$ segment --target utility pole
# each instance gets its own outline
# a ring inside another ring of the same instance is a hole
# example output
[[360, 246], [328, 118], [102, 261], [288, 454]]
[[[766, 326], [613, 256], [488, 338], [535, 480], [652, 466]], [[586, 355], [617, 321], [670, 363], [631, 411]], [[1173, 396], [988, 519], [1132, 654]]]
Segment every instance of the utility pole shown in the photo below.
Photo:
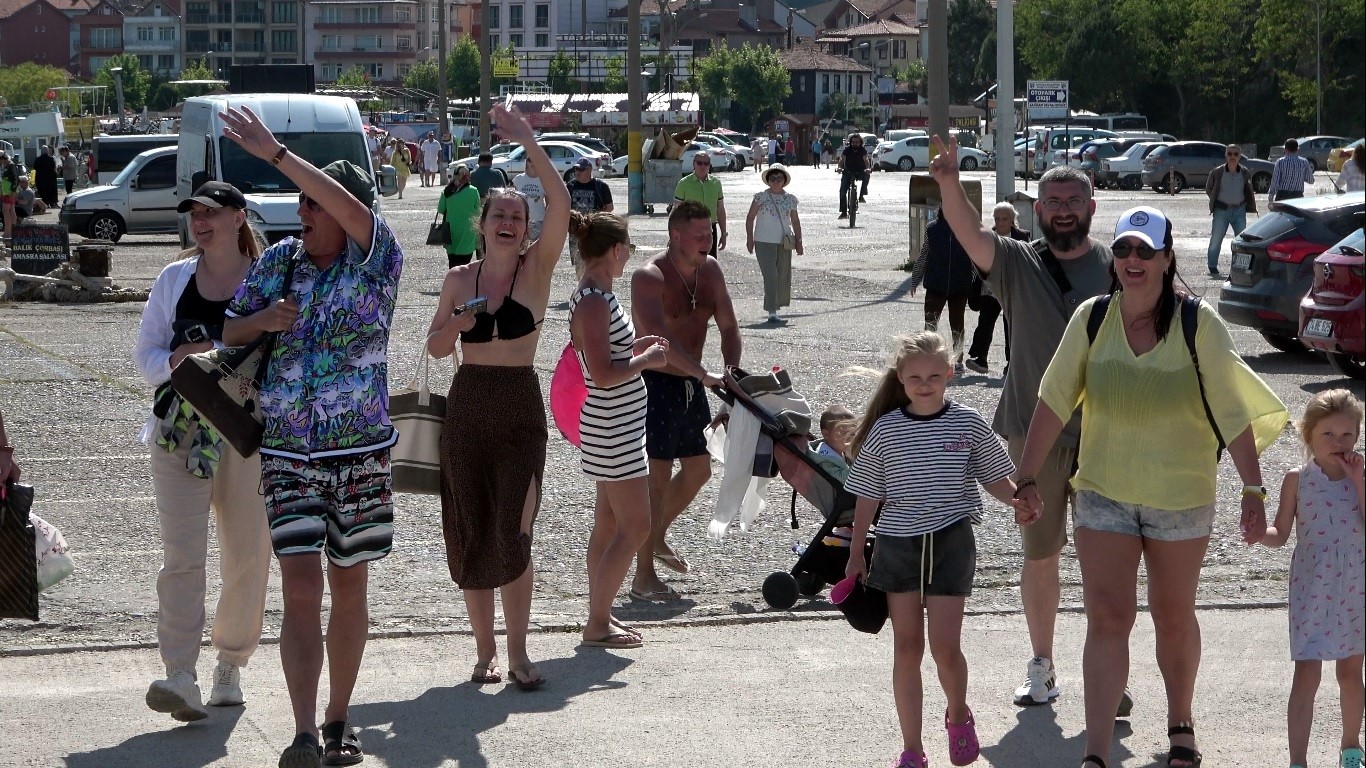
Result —
[[946, 139], [949, 135], [949, 104], [947, 62], [947, 32], [948, 0], [928, 0], [928, 25], [929, 39], [927, 85], [929, 104], [929, 131], [931, 135], [938, 135]]
[[642, 79], [639, 75], [641, 69], [640, 32], [641, 28], [640, 11], [640, 2], [632, 1], [628, 3], [628, 44], [626, 68], [628, 84], [628, 188], [628, 214], [637, 215], [644, 213], [642, 166]]
[[1015, 85], [1013, 79], [1014, 62], [1013, 21], [1013, 2], [997, 2], [997, 99], [995, 139], [996, 167], [996, 198], [999, 203], [1015, 191], [1013, 148], [1014, 130], [1014, 101]]
[[490, 93], [492, 69], [491, 64], [491, 50], [490, 30], [492, 19], [491, 0], [484, 0], [481, 4], [481, 25], [479, 47], [481, 62], [480, 95], [480, 108], [479, 139], [481, 152], [487, 152], [492, 145], [492, 137], [490, 115], [491, 106]]
[[[448, 94], [447, 71], [448, 34], [447, 7], [448, 0], [436, 0], [438, 7], [438, 84], [438, 93], [437, 104], [439, 111], [439, 130], [438, 137], [442, 142], [451, 133], [448, 112]], [[449, 182], [446, 162], [438, 162], [441, 183], [443, 187]]]

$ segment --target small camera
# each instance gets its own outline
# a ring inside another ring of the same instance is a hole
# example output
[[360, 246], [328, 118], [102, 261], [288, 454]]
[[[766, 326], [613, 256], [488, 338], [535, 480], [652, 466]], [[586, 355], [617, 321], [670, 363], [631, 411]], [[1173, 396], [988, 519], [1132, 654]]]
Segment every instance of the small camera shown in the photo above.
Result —
[[459, 315], [467, 313], [477, 313], [485, 311], [488, 303], [486, 297], [480, 296], [472, 299], [461, 306], [457, 307], [454, 314]]
[[196, 324], [186, 329], [184, 333], [184, 343], [202, 343], [210, 340], [209, 334], [205, 326], [201, 324]]

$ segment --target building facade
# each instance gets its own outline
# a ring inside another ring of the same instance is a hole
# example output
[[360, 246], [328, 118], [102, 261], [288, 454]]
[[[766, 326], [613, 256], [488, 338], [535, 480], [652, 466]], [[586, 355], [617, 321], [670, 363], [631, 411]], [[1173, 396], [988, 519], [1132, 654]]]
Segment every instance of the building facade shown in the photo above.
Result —
[[[415, 63], [436, 59], [439, 45], [438, 6], [433, 0], [315, 0], [309, 2], [306, 39], [307, 61], [315, 66], [315, 79], [319, 82], [334, 82], [341, 74], [359, 66], [376, 85], [400, 85]], [[447, 0], [448, 49], [469, 29], [470, 5]]]
[[177, 76], [185, 64], [181, 56], [181, 33], [180, 0], [152, 0], [124, 18], [123, 38], [125, 52], [137, 56], [141, 68], [160, 76]]
[[[72, 65], [73, 25], [69, 16], [52, 0], [0, 0], [0, 65], [14, 65], [25, 62], [30, 62], [67, 69]], [[77, 6], [83, 11], [86, 5]]]
[[847, 57], [828, 54], [812, 44], [779, 51], [780, 58], [790, 73], [790, 94], [784, 102], [782, 112], [793, 115], [814, 116], [819, 114], [832, 94], [843, 92], [853, 96], [861, 103], [875, 103], [872, 69]]
[[181, 45], [181, 62], [202, 61], [218, 76], [226, 78], [229, 67], [235, 64], [292, 64], [304, 62], [302, 45], [306, 4], [300, 0], [185, 0], [182, 14]]
[[103, 67], [108, 59], [123, 53], [124, 13], [110, 0], [101, 0], [86, 12], [72, 19], [76, 29], [77, 43], [75, 53], [73, 75], [84, 78], [90, 78]]

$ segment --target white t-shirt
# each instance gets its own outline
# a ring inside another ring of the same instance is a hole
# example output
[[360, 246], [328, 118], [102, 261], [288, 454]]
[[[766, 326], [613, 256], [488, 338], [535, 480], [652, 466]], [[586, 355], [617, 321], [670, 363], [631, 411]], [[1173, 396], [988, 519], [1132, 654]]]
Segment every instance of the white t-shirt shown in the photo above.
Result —
[[439, 161], [441, 146], [439, 142], [434, 139], [427, 139], [419, 144], [419, 149], [422, 155], [422, 163], [425, 170], [429, 171], [433, 171], [437, 170], [437, 165]]
[[765, 190], [755, 194], [754, 201], [759, 204], [759, 210], [755, 220], [754, 233], [754, 241], [773, 244], [781, 243], [784, 235], [794, 232], [791, 220], [791, 212], [797, 208], [798, 201], [795, 196], [785, 192], [780, 195], [775, 195]]
[[537, 224], [543, 222], [545, 214], [545, 190], [540, 178], [523, 173], [513, 178], [513, 185], [516, 190], [527, 197], [529, 205], [530, 222]]
[[862, 498], [886, 501], [876, 529], [879, 535], [915, 536], [940, 530], [966, 517], [978, 525], [982, 519], [982, 501], [977, 485], [991, 483], [1008, 476], [1014, 468], [1008, 454], [982, 415], [972, 408], [948, 400], [943, 410], [932, 416], [914, 416], [899, 408], [876, 420], [853, 464], [845, 489]]

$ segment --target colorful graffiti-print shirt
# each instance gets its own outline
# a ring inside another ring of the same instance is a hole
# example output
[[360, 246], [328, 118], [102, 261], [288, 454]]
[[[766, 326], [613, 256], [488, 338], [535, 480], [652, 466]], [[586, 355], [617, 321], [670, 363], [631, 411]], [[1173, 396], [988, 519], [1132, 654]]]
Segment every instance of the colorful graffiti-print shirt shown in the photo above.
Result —
[[[306, 256], [301, 240], [289, 237], [266, 250], [257, 260], [227, 309], [227, 317], [247, 316], [261, 310], [287, 293], [294, 294], [300, 311], [293, 326], [278, 337], [260, 393], [265, 430], [260, 453], [305, 461], [373, 451], [393, 445], [397, 437], [388, 416], [387, 346], [403, 259], [401, 247], [385, 221], [376, 215], [369, 250], [348, 239], [346, 251], [327, 268], [320, 271]], [[288, 291], [283, 284], [290, 259], [295, 260], [295, 271]]]

